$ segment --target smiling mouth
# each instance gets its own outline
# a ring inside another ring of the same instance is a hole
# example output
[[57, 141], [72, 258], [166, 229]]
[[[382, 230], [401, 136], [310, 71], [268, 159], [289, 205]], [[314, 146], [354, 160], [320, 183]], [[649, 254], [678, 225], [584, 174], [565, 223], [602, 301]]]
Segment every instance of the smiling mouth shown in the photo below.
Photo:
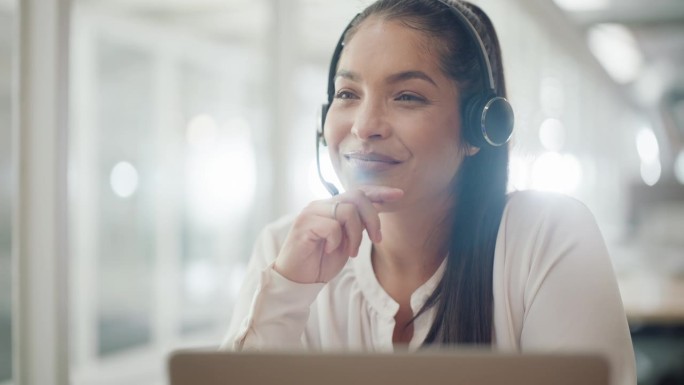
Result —
[[389, 156], [377, 153], [348, 153], [343, 155], [349, 164], [353, 167], [367, 172], [372, 171], [382, 171], [387, 170], [402, 162]]
[[389, 156], [377, 153], [362, 153], [350, 153], [344, 154], [344, 157], [349, 160], [355, 160], [367, 162], [378, 162], [391, 164], [395, 164], [402, 163], [396, 159]]

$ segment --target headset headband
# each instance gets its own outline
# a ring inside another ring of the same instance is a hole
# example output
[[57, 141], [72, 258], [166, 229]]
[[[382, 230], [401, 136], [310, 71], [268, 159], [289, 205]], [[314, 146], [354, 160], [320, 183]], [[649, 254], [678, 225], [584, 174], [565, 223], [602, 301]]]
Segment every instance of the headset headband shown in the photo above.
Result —
[[[484, 85], [490, 90], [492, 94], [497, 95], [496, 86], [488, 54], [485, 46], [479, 34], [473, 25], [463, 13], [454, 6], [448, 3], [444, 0], [435, 0], [444, 5], [455, 17], [464, 28], [469, 37], [478, 47], [476, 56], [480, 65], [481, 77], [485, 83]], [[332, 58], [329, 69], [327, 96], [329, 105], [333, 101], [335, 89], [335, 76], [337, 71], [337, 67], [344, 45], [344, 40], [347, 33], [352, 27], [361, 14], [357, 14], [346, 27], [339, 39]]]

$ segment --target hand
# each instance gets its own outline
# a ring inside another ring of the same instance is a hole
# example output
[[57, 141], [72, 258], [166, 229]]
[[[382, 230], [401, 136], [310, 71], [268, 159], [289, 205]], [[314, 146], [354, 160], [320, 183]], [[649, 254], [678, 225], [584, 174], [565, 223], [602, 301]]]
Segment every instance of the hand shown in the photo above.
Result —
[[345, 265], [349, 257], [357, 256], [364, 228], [374, 243], [380, 242], [382, 238], [380, 227], [379, 211], [373, 204], [399, 200], [403, 195], [403, 190], [380, 186], [364, 186], [329, 199], [312, 202], [298, 215], [275, 262], [274, 268], [279, 274], [292, 281], [302, 283], [326, 283], [335, 277]]

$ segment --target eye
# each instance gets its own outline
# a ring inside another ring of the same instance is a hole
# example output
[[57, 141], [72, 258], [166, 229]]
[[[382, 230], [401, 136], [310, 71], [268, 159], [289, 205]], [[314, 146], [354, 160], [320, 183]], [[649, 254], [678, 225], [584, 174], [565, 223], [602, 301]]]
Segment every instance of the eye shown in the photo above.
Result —
[[415, 94], [409, 93], [403, 93], [401, 94], [395, 98], [395, 100], [405, 102], [416, 102], [425, 103], [426, 99], [422, 97]]
[[347, 90], [339, 90], [335, 95], [335, 99], [343, 99], [341, 100], [355, 99], [358, 97], [357, 96], [351, 92]]

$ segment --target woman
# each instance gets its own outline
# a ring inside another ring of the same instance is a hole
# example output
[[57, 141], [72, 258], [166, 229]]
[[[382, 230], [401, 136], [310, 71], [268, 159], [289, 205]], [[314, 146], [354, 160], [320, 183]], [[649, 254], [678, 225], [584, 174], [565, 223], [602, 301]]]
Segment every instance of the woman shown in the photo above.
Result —
[[[476, 127], [479, 116], [471, 117], [474, 101], [491, 91], [499, 102], [506, 95], [498, 40], [488, 17], [477, 6], [461, 1], [415, 0], [379, 0], [356, 17], [344, 35], [339, 60], [333, 60], [332, 100], [325, 114], [324, 136], [333, 165], [347, 192], [329, 199], [313, 202], [294, 218], [285, 218], [266, 227], [257, 243], [224, 347], [231, 349], [356, 349], [388, 352], [401, 345], [413, 349], [430, 344], [478, 344], [506, 351], [594, 351], [607, 355], [612, 365], [614, 384], [635, 383], [634, 358], [627, 324], [606, 248], [593, 218], [584, 205], [567, 197], [523, 192], [506, 196], [508, 151], [504, 144], [509, 135], [494, 132], [490, 137], [504, 137], [503, 142], [490, 141], [485, 128]], [[459, 18], [464, 16], [475, 29], [475, 36]]]

